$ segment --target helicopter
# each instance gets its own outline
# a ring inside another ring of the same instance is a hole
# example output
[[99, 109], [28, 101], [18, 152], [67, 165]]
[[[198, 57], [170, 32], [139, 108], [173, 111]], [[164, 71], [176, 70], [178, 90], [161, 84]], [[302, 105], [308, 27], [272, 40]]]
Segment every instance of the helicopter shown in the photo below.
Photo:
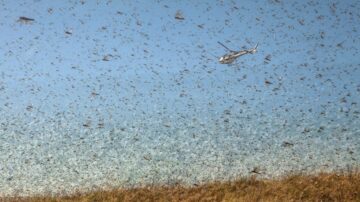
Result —
[[235, 51], [230, 49], [220, 42], [219, 41], [217, 42], [221, 45], [231, 53], [227, 54], [226, 54], [219, 58], [219, 63], [224, 64], [230, 64], [232, 63], [239, 57], [246, 54], [253, 54], [257, 52], [258, 42], [255, 47], [250, 49], [246, 50]]

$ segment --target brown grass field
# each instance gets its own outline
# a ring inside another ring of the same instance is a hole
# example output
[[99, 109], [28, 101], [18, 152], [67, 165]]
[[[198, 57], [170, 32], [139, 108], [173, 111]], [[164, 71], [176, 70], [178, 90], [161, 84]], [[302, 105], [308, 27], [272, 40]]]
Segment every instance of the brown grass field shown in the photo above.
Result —
[[191, 187], [183, 187], [178, 185], [169, 187], [153, 187], [125, 189], [118, 189], [110, 191], [101, 191], [79, 194], [75, 194], [71, 196], [51, 197], [7, 198], [0, 198], [0, 201], [18, 202], [22, 201], [37, 202], [68, 202], [72, 201], [89, 202], [97, 202], [104, 201], [109, 202], [136, 201], [191, 201], [195, 202], [202, 201], [251, 201], [284, 201], [288, 202], [293, 201], [360, 201], [360, 171], [350, 171], [352, 172], [321, 173], [314, 175], [307, 175], [295, 174], [287, 176], [277, 180], [262, 180], [258, 179], [254, 176], [249, 178], [240, 179], [232, 182], [217, 182]]

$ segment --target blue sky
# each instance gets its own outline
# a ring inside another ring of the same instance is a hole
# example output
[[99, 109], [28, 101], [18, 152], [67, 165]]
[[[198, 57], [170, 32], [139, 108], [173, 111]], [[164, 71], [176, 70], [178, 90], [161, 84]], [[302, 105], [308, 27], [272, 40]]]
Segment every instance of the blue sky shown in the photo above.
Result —
[[[189, 184], [232, 179], [236, 176], [252, 175], [255, 167], [261, 169], [261, 176], [278, 176], [288, 172], [311, 172], [346, 168], [359, 165], [360, 153], [360, 105], [360, 59], [359, 55], [360, 1], [286, 1], [282, 0], [248, 1], [49, 1], [42, 0], [26, 1], [0, 0], [0, 194], [61, 193], [88, 188], [182, 182]], [[220, 64], [217, 59], [228, 52], [218, 41], [235, 50], [250, 48], [259, 42], [258, 53], [241, 56], [231, 65]], [[34, 18], [34, 22], [26, 23], [19, 21], [20, 17]], [[176, 12], [181, 12], [184, 20], [175, 19]]]
[[[172, 116], [180, 114], [189, 118], [215, 118], [226, 109], [237, 111], [247, 109], [257, 114], [266, 113], [275, 116], [299, 115], [304, 110], [308, 116], [318, 115], [321, 110], [329, 111], [350, 108], [355, 112], [360, 106], [354, 103], [359, 99], [360, 76], [358, 50], [360, 44], [358, 34], [360, 4], [356, 1], [305, 1], [299, 2], [289, 1], [86, 1], [6, 1], [1, 1], [0, 26], [0, 53], [2, 57], [0, 64], [1, 82], [0, 113], [16, 117], [54, 117], [56, 113], [71, 113], [81, 122], [91, 119], [125, 119], [141, 117]], [[241, 57], [232, 65], [220, 65], [216, 59], [228, 52], [216, 42], [222, 42], [232, 49], [250, 48], [259, 42], [259, 52]], [[33, 23], [26, 24], [17, 22], [20, 15], [36, 19]], [[180, 21], [174, 18], [176, 11], [181, 11], [185, 19]], [[271, 61], [265, 65], [264, 58], [271, 54]], [[105, 55], [109, 55], [109, 61], [102, 61]], [[265, 85], [265, 80], [271, 81], [270, 85]], [[348, 99], [346, 103], [340, 100], [344, 97]], [[25, 110], [30, 104], [33, 110]]]

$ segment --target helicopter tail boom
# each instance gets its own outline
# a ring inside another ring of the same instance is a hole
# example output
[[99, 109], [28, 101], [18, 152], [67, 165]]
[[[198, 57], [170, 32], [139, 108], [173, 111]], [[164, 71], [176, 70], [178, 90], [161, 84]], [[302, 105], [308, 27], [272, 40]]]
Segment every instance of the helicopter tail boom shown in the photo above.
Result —
[[258, 42], [255, 47], [251, 49], [248, 50], [249, 53], [253, 54], [257, 52]]

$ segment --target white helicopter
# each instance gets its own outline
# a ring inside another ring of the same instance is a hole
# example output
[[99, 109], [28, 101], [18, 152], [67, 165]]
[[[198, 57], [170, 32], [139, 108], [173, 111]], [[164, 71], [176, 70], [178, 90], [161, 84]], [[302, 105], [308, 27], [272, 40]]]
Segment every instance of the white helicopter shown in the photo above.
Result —
[[253, 54], [257, 52], [258, 42], [255, 47], [247, 50], [235, 51], [234, 51], [230, 49], [220, 42], [217, 42], [230, 52], [229, 54], [226, 54], [219, 58], [219, 63], [224, 64], [230, 64], [232, 63], [239, 57], [246, 54]]

